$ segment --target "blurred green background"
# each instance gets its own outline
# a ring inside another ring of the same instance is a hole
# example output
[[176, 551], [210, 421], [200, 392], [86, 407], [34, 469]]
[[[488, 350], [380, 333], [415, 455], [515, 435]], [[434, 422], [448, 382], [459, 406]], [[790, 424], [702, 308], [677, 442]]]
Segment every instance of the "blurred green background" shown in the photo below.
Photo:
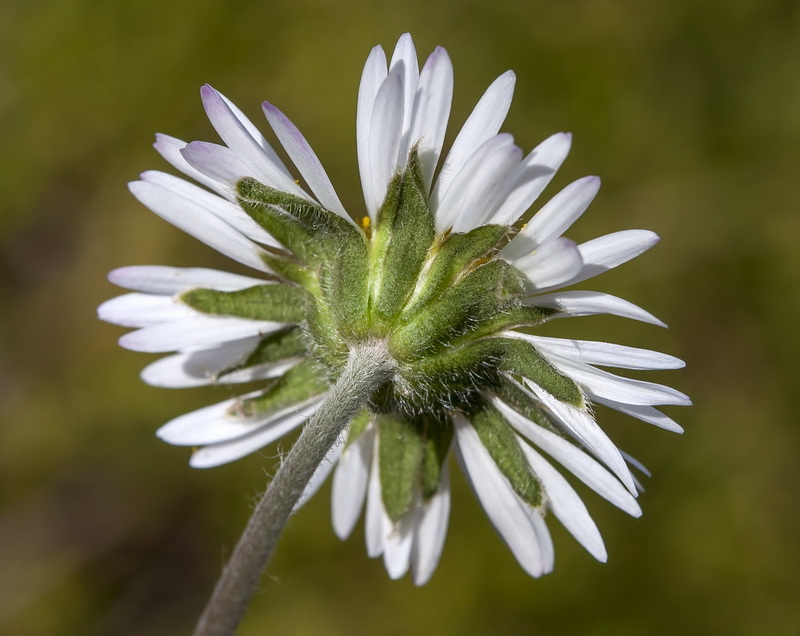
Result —
[[798, 154], [800, 52], [797, 3], [770, 0], [511, 2], [374, 2], [355, 8], [331, 0], [184, 2], [145, 0], [7, 0], [0, 5], [0, 474], [0, 635], [188, 634], [280, 451], [275, 447], [230, 466], [203, 472], [187, 468], [188, 450], [165, 445], [152, 435], [160, 424], [185, 411], [227, 398], [229, 389], [171, 391], [145, 386], [136, 374], [152, 357], [125, 351], [114, 344], [122, 329], [96, 321], [95, 306], [120, 292], [104, 280], [107, 270], [129, 264], [236, 267], [151, 214], [128, 194], [125, 184], [147, 168], [169, 169], [149, 145], [156, 130], [191, 139], [216, 140], [199, 101], [198, 87], [209, 81], [261, 123], [260, 100], [269, 99], [289, 115], [313, 144], [349, 210], [363, 214], [353, 139], [356, 95], [362, 64], [374, 43], [391, 50], [402, 31], [412, 31], [421, 59], [440, 43], [453, 58], [457, 80], [449, 140], [486, 86], [508, 67], [518, 72], [517, 93], [505, 127], [525, 150], [559, 129], [574, 132], [574, 149], [547, 194], [588, 173], [605, 180], [598, 199], [570, 235], [579, 241], [620, 229], [643, 227], [659, 232], [663, 243], [634, 263], [601, 277], [591, 287], [632, 299], [671, 324], [670, 331], [606, 316], [558, 322], [549, 333], [615, 341], [672, 352], [688, 360], [687, 370], [648, 376], [689, 392], [697, 405], [669, 411], [688, 431], [679, 437], [601, 409], [605, 430], [653, 471], [639, 521], [630, 519], [585, 489], [581, 491], [607, 542], [610, 563], [596, 564], [555, 521], [556, 571], [539, 581], [526, 576], [497, 537], [461, 477], [457, 476], [449, 535], [440, 567], [426, 588], [388, 580], [381, 563], [366, 558], [361, 527], [346, 544], [334, 538], [326, 489], [293, 519], [240, 634], [423, 634], [784, 635], [800, 633], [797, 374], [800, 253]]

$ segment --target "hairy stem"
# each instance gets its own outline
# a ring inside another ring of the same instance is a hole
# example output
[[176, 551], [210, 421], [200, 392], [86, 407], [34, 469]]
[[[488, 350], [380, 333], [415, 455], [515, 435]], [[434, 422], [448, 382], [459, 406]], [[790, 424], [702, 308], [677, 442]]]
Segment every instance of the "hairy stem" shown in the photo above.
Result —
[[214, 591], [194, 631], [194, 636], [229, 636], [233, 635], [259, 582], [282, 531], [306, 486], [320, 463], [333, 445], [341, 442], [341, 434], [353, 416], [369, 399], [376, 388], [391, 375], [394, 365], [384, 342], [376, 341], [351, 348], [349, 359], [340, 377], [330, 390], [320, 407], [304, 426], [302, 433], [283, 462], [254, 511], [241, 538], [215, 587]]

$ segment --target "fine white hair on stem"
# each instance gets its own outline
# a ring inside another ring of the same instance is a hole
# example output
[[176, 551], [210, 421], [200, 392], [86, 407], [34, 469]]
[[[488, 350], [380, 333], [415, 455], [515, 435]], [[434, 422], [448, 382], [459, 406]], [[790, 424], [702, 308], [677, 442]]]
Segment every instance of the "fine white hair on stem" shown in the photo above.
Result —
[[392, 375], [395, 364], [384, 341], [371, 341], [351, 349], [346, 366], [313, 416], [307, 421], [299, 438], [283, 461], [255, 509], [249, 522], [219, 580], [194, 632], [195, 636], [215, 634], [233, 634], [244, 613], [285, 525], [320, 463], [334, 446], [341, 441], [343, 431], [357, 411], [365, 405], [377, 387]]

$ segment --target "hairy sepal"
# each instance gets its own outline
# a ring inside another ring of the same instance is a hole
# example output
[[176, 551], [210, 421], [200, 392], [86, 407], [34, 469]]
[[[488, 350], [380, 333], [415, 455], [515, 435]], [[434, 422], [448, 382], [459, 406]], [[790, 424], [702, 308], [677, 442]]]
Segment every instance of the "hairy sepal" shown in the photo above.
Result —
[[379, 412], [392, 413], [402, 413], [409, 417], [452, 410], [470, 410], [483, 401], [482, 390], [495, 386], [499, 380], [499, 370], [503, 354], [503, 343], [495, 339], [484, 339], [454, 350], [445, 351], [404, 364], [399, 365], [393, 381], [377, 390], [372, 400], [375, 409]]
[[559, 371], [541, 354], [530, 344], [520, 339], [508, 338], [493, 338], [502, 344], [503, 352], [501, 369], [513, 375], [524, 377], [532, 381], [557, 399], [578, 408], [586, 408], [584, 396], [579, 386], [570, 378]]
[[413, 292], [421, 270], [435, 238], [434, 218], [427, 204], [424, 185], [417, 150], [412, 149], [405, 171], [396, 175], [389, 185], [386, 198], [379, 211], [376, 227], [370, 250], [370, 309], [374, 326], [382, 330], [393, 323]]
[[352, 420], [349, 425], [346, 445], [348, 446], [354, 442], [359, 436], [365, 432], [367, 428], [374, 418], [374, 415], [366, 409], [362, 409]]
[[181, 294], [180, 301], [197, 311], [208, 314], [233, 316], [247, 319], [291, 323], [301, 322], [305, 319], [311, 299], [305, 291], [297, 286], [278, 284], [259, 285], [236, 291], [226, 292], [204, 288], [197, 288]]
[[447, 456], [452, 438], [452, 429], [446, 422], [427, 416], [408, 418], [396, 415], [381, 415], [376, 418], [379, 434], [379, 468], [383, 503], [389, 517], [396, 522], [409, 512], [420, 496], [426, 501], [436, 493], [440, 483], [442, 466]]
[[394, 415], [379, 415], [377, 419], [379, 438], [378, 446], [381, 489], [384, 506], [389, 517], [396, 522], [410, 510], [419, 481], [423, 455], [423, 438], [413, 420]]
[[261, 395], [241, 401], [233, 409], [232, 414], [244, 417], [263, 416], [302, 402], [325, 392], [330, 387], [330, 380], [315, 361], [307, 360], [290, 369], [276, 381]]
[[271, 334], [260, 340], [253, 351], [245, 358], [236, 364], [221, 371], [218, 376], [222, 378], [226, 375], [242, 369], [258, 365], [274, 363], [306, 355], [306, 340], [299, 327], [290, 327], [290, 328]]
[[496, 252], [504, 243], [508, 233], [508, 228], [495, 225], [487, 225], [476, 228], [466, 234], [454, 234], [444, 237], [432, 248], [424, 274], [420, 279], [414, 292], [413, 297], [404, 310], [404, 315], [410, 317], [423, 308], [451, 284]]
[[286, 247], [315, 276], [316, 284], [302, 279], [301, 272], [287, 264], [292, 280], [297, 280], [326, 305], [331, 318], [340, 334], [345, 337], [357, 338], [365, 334], [368, 302], [368, 280], [369, 266], [366, 242], [362, 233], [338, 215], [308, 200], [268, 187], [254, 179], [248, 177], [240, 180], [236, 186], [239, 203], [248, 214]]
[[523, 285], [520, 274], [503, 260], [494, 260], [477, 267], [445, 290], [412, 319], [401, 326], [391, 335], [390, 348], [398, 360], [414, 360], [451, 346], [453, 341], [480, 328], [481, 324], [494, 318], [508, 300], [522, 291]]
[[481, 441], [500, 470], [507, 479], [516, 493], [526, 502], [535, 507], [542, 505], [542, 493], [539, 481], [533, 472], [521, 449], [519, 439], [501, 413], [489, 404], [483, 408], [470, 413], [468, 417], [479, 436]]
[[505, 374], [500, 374], [500, 381], [493, 389], [493, 394], [526, 418], [554, 433], [563, 436], [562, 432], [549, 418], [547, 414], [535, 397], [517, 382]]

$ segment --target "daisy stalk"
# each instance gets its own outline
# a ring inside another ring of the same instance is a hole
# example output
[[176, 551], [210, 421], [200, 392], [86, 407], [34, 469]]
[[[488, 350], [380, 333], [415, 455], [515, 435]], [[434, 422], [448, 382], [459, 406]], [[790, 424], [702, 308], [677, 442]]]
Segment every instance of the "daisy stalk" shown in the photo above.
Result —
[[445, 50], [437, 47], [420, 70], [412, 38], [405, 34], [388, 62], [381, 46], [371, 50], [361, 78], [356, 125], [358, 157], [366, 214], [359, 224], [346, 212], [314, 151], [291, 121], [269, 101], [263, 104], [264, 115], [296, 171], [290, 170], [257, 128], [233, 103], [208, 85], [200, 90], [206, 113], [225, 145], [157, 136], [156, 149], [173, 167], [200, 185], [154, 170], [129, 186], [134, 195], [158, 215], [253, 271], [255, 276], [204, 269], [138, 265], [112, 271], [110, 281], [131, 291], [100, 306], [102, 319], [138, 329], [121, 337], [120, 345], [140, 352], [177, 352], [146, 367], [141, 377], [153, 386], [174, 387], [253, 383], [244, 395], [174, 418], [156, 433], [168, 443], [196, 447], [189, 464], [200, 469], [217, 466], [251, 454], [301, 426], [303, 432], [275, 476], [222, 577], [196, 633], [233, 633], [289, 515], [310, 498], [333, 471], [332, 518], [335, 533], [343, 539], [351, 534], [364, 507], [368, 556], [382, 558], [391, 579], [410, 573], [417, 586], [429, 581], [442, 553], [450, 510], [449, 456], [453, 455], [495, 528], [525, 571], [537, 577], [554, 569], [554, 549], [544, 516], [550, 511], [598, 561], [608, 558], [603, 540], [585, 505], [555, 463], [621, 510], [639, 517], [639, 483], [629, 467], [644, 468], [615, 444], [596, 422], [592, 405], [599, 404], [676, 433], [683, 429], [655, 406], [691, 404], [687, 396], [669, 387], [616, 375], [597, 366], [640, 370], [681, 368], [683, 362], [667, 354], [610, 343], [536, 336], [536, 326], [560, 318], [607, 314], [666, 326], [644, 309], [615, 296], [571, 287], [637, 257], [659, 240], [647, 230], [622, 230], [578, 245], [563, 235], [588, 207], [600, 187], [597, 176], [577, 180], [553, 196], [525, 225], [519, 224], [568, 155], [572, 136], [556, 133], [525, 154], [501, 128], [511, 103], [515, 78], [509, 70], [487, 88], [440, 163], [452, 98], [453, 68]]

